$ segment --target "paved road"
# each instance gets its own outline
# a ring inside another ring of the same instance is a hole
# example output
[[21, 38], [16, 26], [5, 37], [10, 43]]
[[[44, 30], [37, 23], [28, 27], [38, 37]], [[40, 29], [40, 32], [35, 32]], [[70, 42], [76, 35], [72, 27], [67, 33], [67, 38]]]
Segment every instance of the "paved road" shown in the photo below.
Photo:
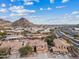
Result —
[[72, 37], [68, 35], [67, 35], [60, 30], [56, 29], [58, 30], [55, 30], [56, 36], [59, 37], [65, 38], [69, 40], [71, 43], [72, 41], [72, 44], [78, 47], [79, 47], [79, 40], [75, 39]]
[[[76, 40], [78, 39], [75, 39], [72, 37], [68, 35], [67, 35], [60, 30], [56, 30], [56, 32], [54, 33], [58, 34], [56, 35], [63, 38], [71, 42], [73, 46], [78, 47], [79, 47], [79, 41]], [[77, 51], [73, 49], [72, 50], [74, 51], [72, 51], [75, 55], [79, 56], [79, 55], [78, 51]]]

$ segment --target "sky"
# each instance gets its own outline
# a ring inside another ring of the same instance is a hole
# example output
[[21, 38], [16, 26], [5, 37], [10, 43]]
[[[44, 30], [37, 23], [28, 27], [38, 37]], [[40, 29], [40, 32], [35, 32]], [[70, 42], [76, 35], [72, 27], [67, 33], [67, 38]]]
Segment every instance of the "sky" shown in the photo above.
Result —
[[0, 18], [7, 20], [12, 21], [12, 22], [17, 20], [21, 18], [22, 17], [23, 17], [32, 22], [36, 24], [79, 24], [79, 0], [0, 0]]

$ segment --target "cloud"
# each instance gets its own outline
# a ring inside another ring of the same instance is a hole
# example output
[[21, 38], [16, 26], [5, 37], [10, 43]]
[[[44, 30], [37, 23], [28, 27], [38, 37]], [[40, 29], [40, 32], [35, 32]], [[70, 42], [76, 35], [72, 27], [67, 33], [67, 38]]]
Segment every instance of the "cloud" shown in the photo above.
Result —
[[10, 16], [16, 16], [14, 15], [19, 16], [23, 16], [27, 14], [32, 14], [36, 12], [35, 10], [30, 10], [26, 9], [22, 6], [12, 6], [14, 7], [10, 7], [9, 9], [11, 13]]
[[11, 2], [22, 1], [24, 0], [10, 0]]
[[0, 18], [2, 18], [6, 19], [8, 17], [6, 16], [2, 16], [4, 15], [0, 16]]
[[79, 19], [79, 11], [73, 11], [71, 14], [72, 17], [76, 19]]
[[14, 7], [10, 7], [9, 9], [11, 12], [22, 13], [35, 13], [35, 10], [30, 10], [26, 9], [25, 10], [23, 6], [12, 6]]
[[[67, 13], [59, 17], [60, 19], [62, 19], [63, 21], [67, 21], [70, 24], [69, 22], [71, 22], [71, 23], [73, 22], [73, 24], [75, 24], [79, 22], [79, 12], [78, 11], [73, 11], [73, 12], [67, 14]], [[74, 19], [76, 20], [74, 21]], [[74, 22], [76, 22], [74, 23]], [[61, 18], [60, 17], [61, 17]]]
[[77, 15], [76, 16], [79, 20], [79, 15]]
[[50, 3], [54, 3], [56, 1], [54, 0], [50, 0]]
[[22, 6], [13, 6], [8, 9], [12, 11], [14, 10], [17, 10], [25, 8]]
[[62, 3], [65, 3], [69, 1], [70, 0], [62, 0]]
[[4, 3], [0, 6], [5, 7], [6, 7], [6, 3], [5, 5]]
[[71, 14], [73, 15], [78, 14], [79, 14], [79, 11], [73, 11]]
[[13, 13], [11, 13], [10, 16], [17, 16]]
[[10, 16], [12, 17], [15, 16], [13, 17], [21, 16], [25, 16], [27, 14], [21, 14], [11, 13]]
[[52, 10], [52, 8], [48, 7], [47, 10]]
[[35, 3], [31, 2], [26, 2], [25, 5], [33, 5]]
[[40, 8], [40, 11], [44, 11], [51, 10], [53, 9], [49, 7], [47, 8]]
[[24, 5], [33, 5], [35, 1], [36, 2], [39, 2], [39, 0], [22, 0], [24, 1]]
[[0, 8], [0, 13], [6, 13], [7, 11], [7, 10], [2, 8], [1, 10]]
[[56, 6], [56, 8], [63, 8], [67, 6], [65, 6]]
[[9, 8], [10, 12], [14, 12], [19, 13], [20, 12], [24, 12], [25, 10], [23, 6], [13, 6]]
[[9, 0], [12, 2], [14, 2], [14, 0]]
[[45, 9], [41, 8], [40, 8], [41, 11]]

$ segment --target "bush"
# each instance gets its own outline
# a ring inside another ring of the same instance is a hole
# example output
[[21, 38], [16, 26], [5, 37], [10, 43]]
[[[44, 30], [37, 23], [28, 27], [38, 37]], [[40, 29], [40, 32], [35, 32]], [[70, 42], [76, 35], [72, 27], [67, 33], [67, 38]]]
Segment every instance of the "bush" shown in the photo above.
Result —
[[5, 48], [0, 48], [0, 56], [3, 55], [7, 55], [7, 52]]
[[0, 32], [0, 39], [5, 38], [6, 33], [4, 32]]
[[47, 36], [45, 39], [46, 43], [47, 41], [48, 46], [54, 46], [54, 42], [52, 41], [57, 37], [54, 35], [49, 35], [51, 36]]
[[0, 58], [8, 57], [6, 56], [11, 54], [9, 54], [10, 52], [11, 51], [7, 48], [0, 48]]
[[31, 54], [32, 52], [32, 47], [28, 45], [24, 46], [26, 47], [21, 47], [19, 50], [20, 56], [26, 56]]

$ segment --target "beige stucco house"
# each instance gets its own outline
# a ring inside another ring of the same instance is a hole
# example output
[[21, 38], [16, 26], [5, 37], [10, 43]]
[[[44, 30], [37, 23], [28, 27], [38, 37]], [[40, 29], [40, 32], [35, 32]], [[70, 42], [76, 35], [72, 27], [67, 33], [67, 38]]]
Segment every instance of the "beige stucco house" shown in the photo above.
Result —
[[67, 43], [67, 41], [61, 38], [59, 38], [54, 40], [55, 46], [53, 48], [52, 46], [53, 52], [65, 53], [69, 53], [68, 52], [67, 48], [71, 45]]

